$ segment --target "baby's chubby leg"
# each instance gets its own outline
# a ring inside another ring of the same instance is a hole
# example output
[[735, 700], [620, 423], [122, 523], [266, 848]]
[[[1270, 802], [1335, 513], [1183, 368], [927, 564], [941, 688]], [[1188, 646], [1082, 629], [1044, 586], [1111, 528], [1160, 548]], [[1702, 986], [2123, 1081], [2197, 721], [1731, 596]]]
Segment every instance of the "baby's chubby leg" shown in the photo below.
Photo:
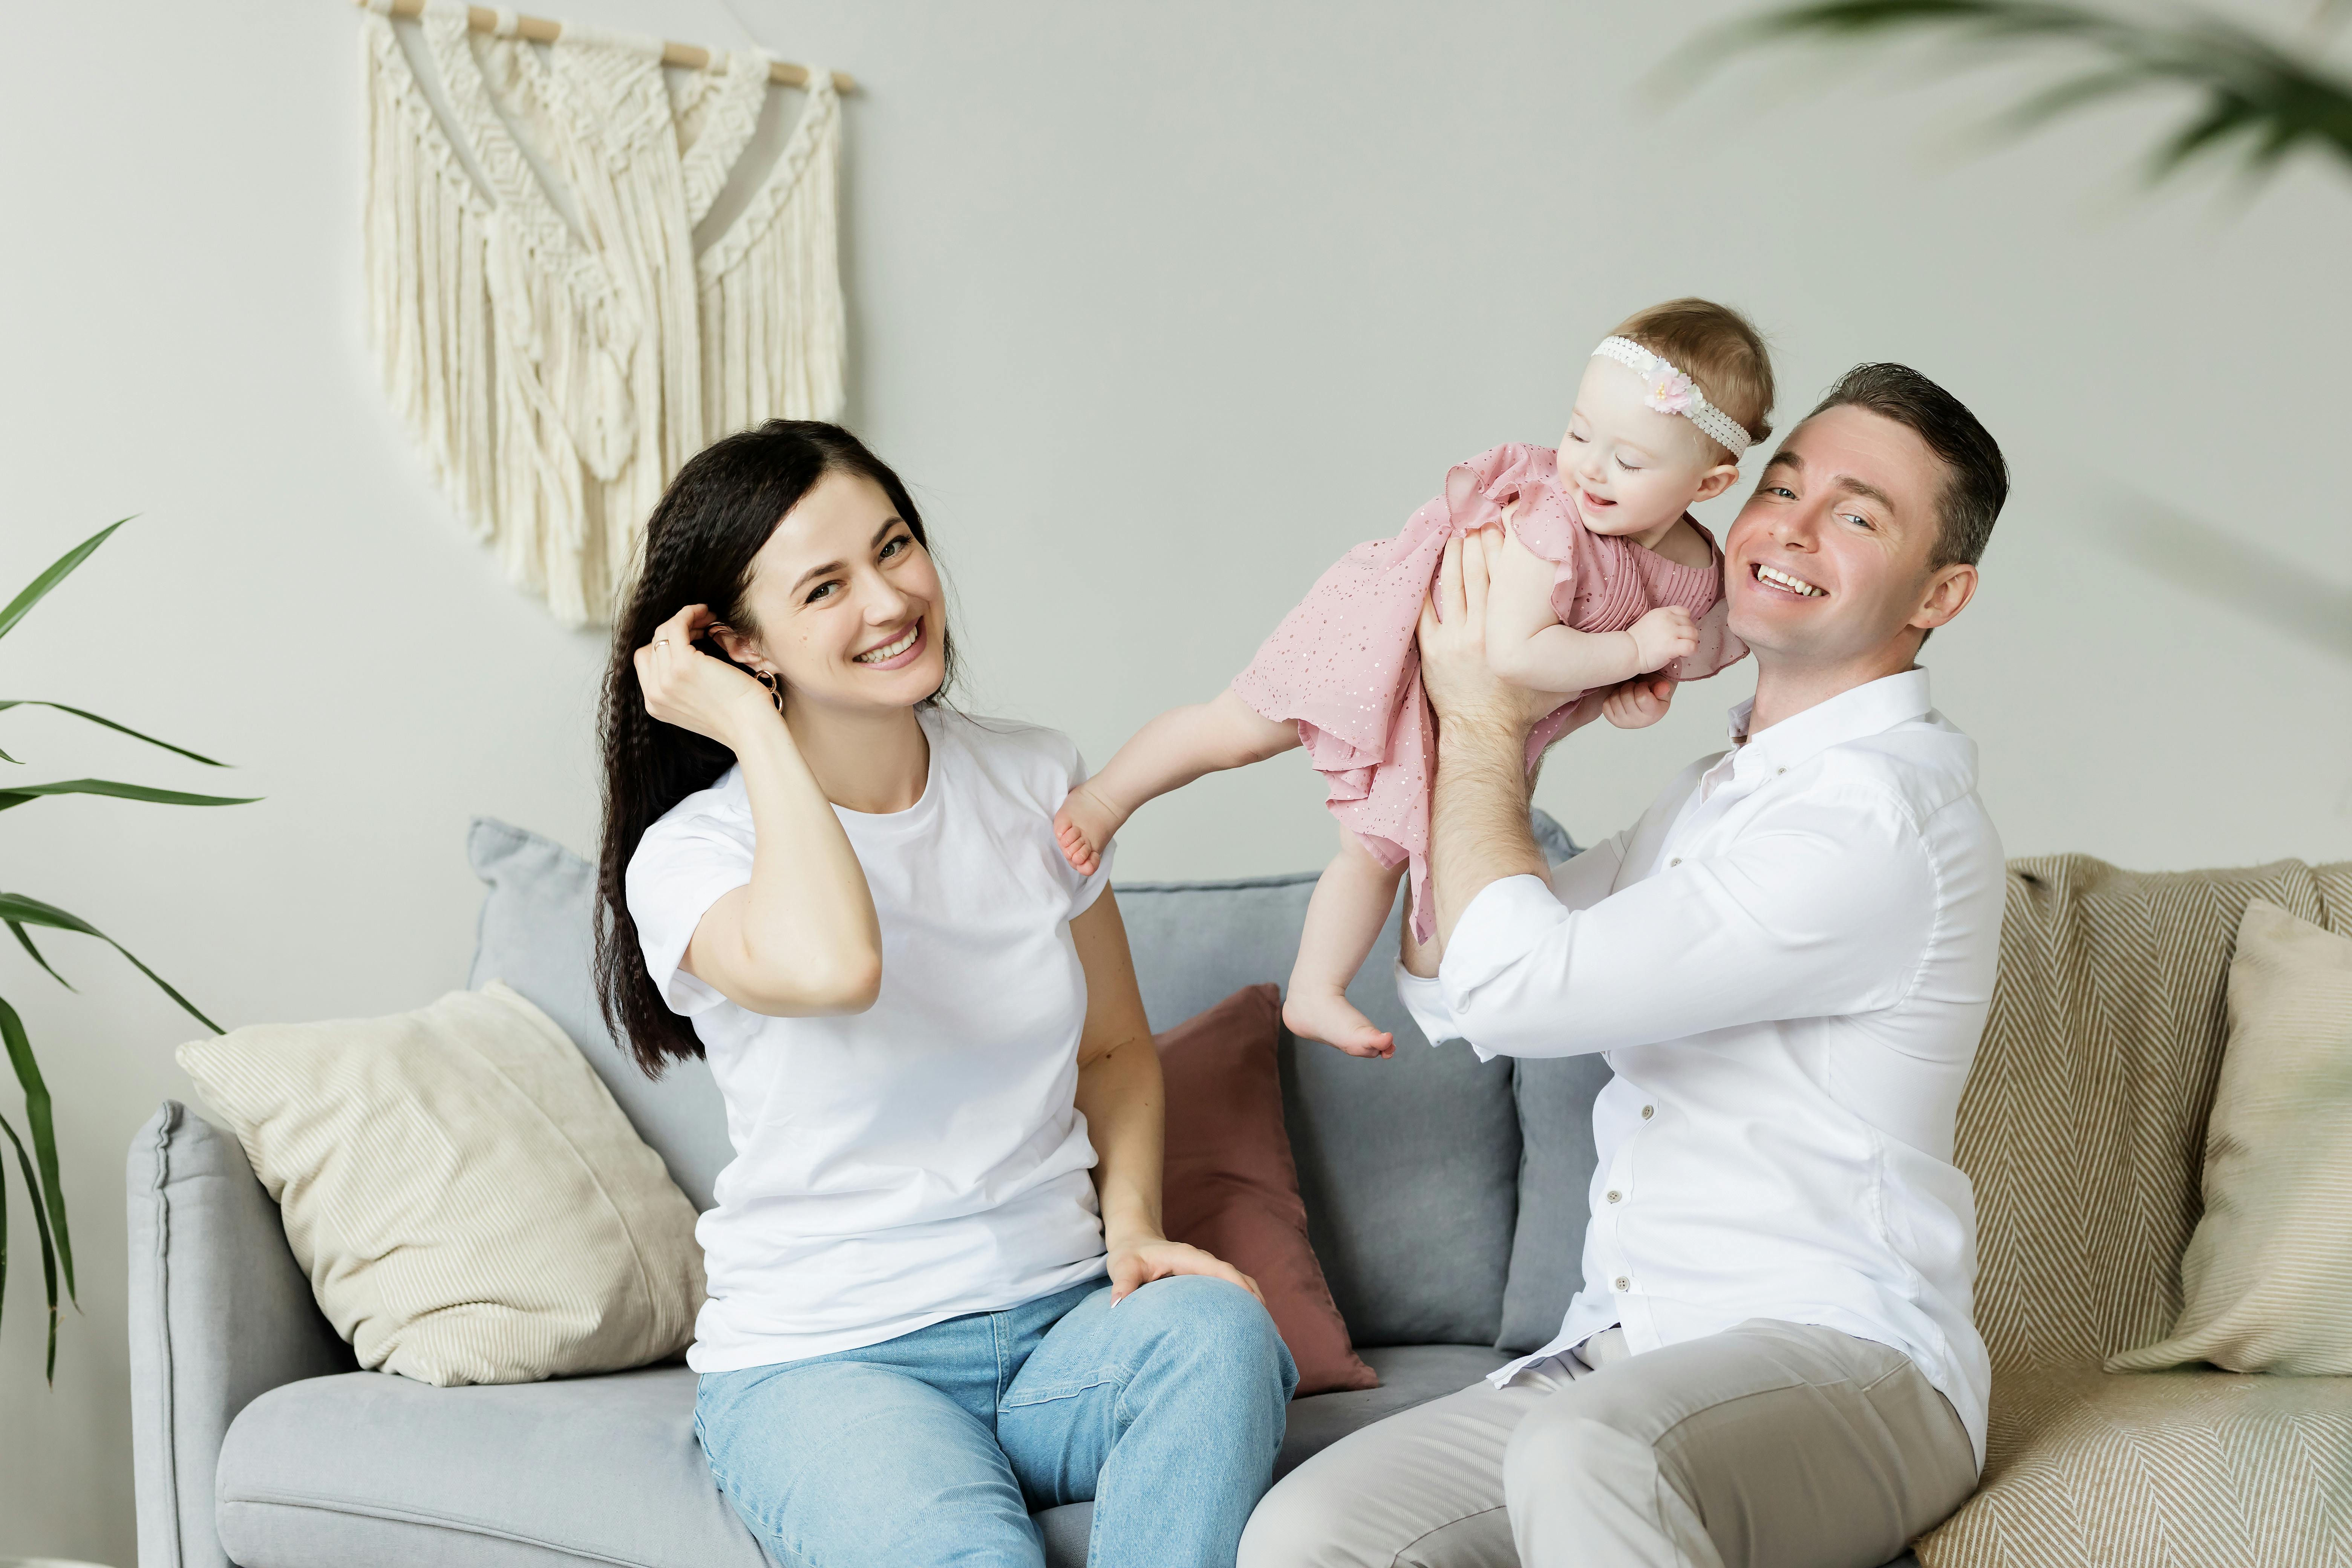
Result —
[[1229, 688], [1210, 702], [1172, 709], [1153, 719], [1127, 742], [1102, 769], [1071, 790], [1055, 818], [1055, 836], [1066, 857], [1081, 874], [1092, 876], [1111, 837], [1142, 805], [1210, 773], [1244, 766], [1299, 745], [1296, 723], [1265, 720]]
[[1393, 1055], [1393, 1037], [1379, 1028], [1348, 1001], [1344, 992], [1368, 955], [1388, 916], [1403, 867], [1384, 868], [1353, 834], [1342, 831], [1343, 846], [1318, 880], [1307, 914], [1298, 953], [1283, 1010], [1284, 1024], [1297, 1037], [1323, 1040], [1354, 1056], [1387, 1058]]

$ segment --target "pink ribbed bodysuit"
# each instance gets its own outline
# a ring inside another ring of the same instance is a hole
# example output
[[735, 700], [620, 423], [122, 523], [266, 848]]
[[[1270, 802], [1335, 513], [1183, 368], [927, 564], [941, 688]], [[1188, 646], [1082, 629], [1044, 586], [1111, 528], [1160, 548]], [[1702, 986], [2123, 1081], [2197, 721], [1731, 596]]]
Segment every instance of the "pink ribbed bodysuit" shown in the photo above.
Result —
[[[1746, 655], [1747, 647], [1728, 633], [1722, 599], [1720, 551], [1703, 528], [1712, 557], [1706, 568], [1685, 567], [1623, 538], [1587, 531], [1558, 479], [1553, 449], [1515, 444], [1498, 447], [1449, 470], [1443, 492], [1415, 511], [1396, 537], [1359, 545], [1328, 571], [1271, 635], [1232, 689], [1267, 720], [1295, 722], [1312, 765], [1327, 778], [1328, 809], [1387, 867], [1408, 860], [1414, 931], [1424, 942], [1434, 932], [1426, 888], [1435, 726], [1420, 682], [1415, 629], [1448, 540], [1506, 521], [1529, 549], [1556, 565], [1552, 608], [1563, 625], [1587, 633], [1623, 630], [1654, 607], [1680, 605], [1698, 622], [1699, 647], [1661, 671], [1678, 679], [1702, 679]], [[1579, 694], [1571, 694], [1530, 733], [1527, 755], [1529, 769], [1563, 728]]]

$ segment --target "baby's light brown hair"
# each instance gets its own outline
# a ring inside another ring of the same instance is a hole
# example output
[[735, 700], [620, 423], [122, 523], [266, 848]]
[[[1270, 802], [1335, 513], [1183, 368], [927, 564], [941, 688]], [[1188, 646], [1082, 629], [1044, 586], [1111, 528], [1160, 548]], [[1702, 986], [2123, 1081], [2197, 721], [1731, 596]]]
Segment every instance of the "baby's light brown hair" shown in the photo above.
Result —
[[[1612, 335], [1624, 337], [1662, 357], [1693, 378], [1707, 401], [1746, 429], [1752, 440], [1760, 443], [1771, 433], [1769, 416], [1775, 400], [1774, 380], [1768, 348], [1755, 326], [1738, 310], [1705, 300], [1685, 297], [1644, 309], [1619, 325]], [[1710, 437], [1704, 437], [1729, 460], [1730, 453]]]

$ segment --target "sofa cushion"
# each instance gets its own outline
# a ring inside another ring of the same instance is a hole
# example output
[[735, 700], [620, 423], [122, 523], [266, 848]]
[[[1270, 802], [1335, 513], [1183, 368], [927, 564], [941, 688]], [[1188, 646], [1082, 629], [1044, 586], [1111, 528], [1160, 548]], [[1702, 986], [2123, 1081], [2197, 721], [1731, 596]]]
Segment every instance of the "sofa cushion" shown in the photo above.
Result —
[[1597, 1156], [1592, 1121], [1592, 1101], [1613, 1075], [1603, 1055], [1592, 1054], [1554, 1058], [1525, 1058], [1513, 1061], [1514, 1092], [1522, 1139], [1516, 1225], [1496, 1344], [1504, 1350], [1528, 1352], [1548, 1343], [1560, 1330], [1570, 1301], [1582, 1283], [1582, 1253]]
[[1378, 1377], [1356, 1354], [1311, 1245], [1284, 1120], [1278, 1078], [1279, 994], [1271, 983], [1246, 987], [1154, 1038], [1165, 1083], [1164, 1223], [1166, 1236], [1213, 1254], [1254, 1279], [1297, 1369], [1297, 1396], [1374, 1386]]
[[2165, 1342], [2108, 1358], [2111, 1372], [2154, 1371], [2202, 1361], [2234, 1372], [2306, 1375], [2352, 1374], [2352, 1231], [2342, 1223], [2352, 1208], [2352, 942], [2256, 899], [2248, 904], [2229, 973], [2230, 1032], [2205, 1142], [2202, 1214], [2181, 1263], [2183, 1314]]
[[[380, 1373], [358, 1373], [288, 1384], [253, 1401], [231, 1426], [217, 1470], [216, 1520], [223, 1546], [242, 1568], [318, 1568], [354, 1563], [394, 1568], [545, 1568], [592, 1562], [670, 1568], [767, 1568], [767, 1558], [712, 1483], [692, 1430], [695, 1375], [684, 1368], [659, 1368], [585, 1379], [441, 1389]], [[1483, 1346], [1414, 1346], [1366, 1352], [1384, 1380], [1381, 1388], [1318, 1395], [1294, 1402], [1277, 1474], [1360, 1426], [1466, 1385], [1502, 1359]], [[1092, 1507], [1082, 1503], [1039, 1516], [1057, 1568], [1080, 1565]]]
[[2346, 867], [2315, 868], [2295, 860], [2241, 870], [2137, 874], [2074, 855], [2011, 861], [2000, 941], [2000, 962], [1987, 1026], [1958, 1110], [1955, 1160], [1974, 1184], [1979, 1227], [1979, 1278], [1973, 1313], [1996, 1370], [1993, 1406], [1997, 1422], [2008, 1366], [2083, 1366], [2168, 1334], [2180, 1310], [2179, 1261], [2200, 1213], [2204, 1130], [2221, 1062], [2228, 963], [2247, 901], [2258, 897], [2332, 931], [2352, 925]]
[[436, 1384], [509, 1383], [645, 1365], [681, 1352], [690, 1342], [706, 1287], [692, 1208], [559, 1026], [513, 991], [494, 982], [482, 991], [454, 991], [426, 1007], [391, 1016], [293, 1025], [254, 1025], [180, 1047], [176, 1058], [228, 1121], [282, 1215], [289, 1246], [310, 1279], [320, 1309], [357, 1350], [361, 1363]]
[[2352, 1561], [2352, 1378], [2280, 1378], [2193, 1371], [2112, 1374], [2088, 1366], [1995, 1374], [1987, 1469], [1981, 1489], [1950, 1521], [1916, 1544], [1925, 1568], [2042, 1568], [2054, 1563], [2195, 1564], [2202, 1568], [2320, 1568]]

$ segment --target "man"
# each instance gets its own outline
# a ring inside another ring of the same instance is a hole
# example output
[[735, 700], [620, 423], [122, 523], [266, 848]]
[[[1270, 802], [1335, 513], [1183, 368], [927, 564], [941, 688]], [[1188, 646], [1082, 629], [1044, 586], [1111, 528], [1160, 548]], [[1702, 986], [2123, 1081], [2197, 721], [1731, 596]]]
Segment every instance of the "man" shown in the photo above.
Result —
[[[1731, 750], [1686, 769], [1630, 831], [1549, 869], [1528, 833], [1523, 740], [1550, 700], [1499, 682], [1485, 666], [1482, 612], [1489, 568], [1511, 544], [1491, 532], [1450, 550], [1421, 631], [1423, 681], [1440, 722], [1432, 859], [1442, 963], [1409, 949], [1399, 990], [1432, 1041], [1465, 1037], [1485, 1057], [1607, 1053], [1614, 1076], [1599, 1096], [1584, 1283], [1554, 1342], [1480, 1384], [1349, 1436], [1288, 1476], [1258, 1508], [1240, 1552], [1243, 1568], [1328, 1564], [1477, 1568], [1874, 1568], [1951, 1512], [1973, 1489], [1981, 1466], [1990, 1366], [1969, 1317], [1975, 1230], [1970, 1184], [1952, 1163], [1956, 1108], [1990, 1005], [2004, 885], [2000, 844], [1975, 794], [1975, 745], [1931, 708], [1918, 647], [1968, 605], [2009, 478], [1996, 443], [1962, 405], [1915, 370], [1876, 363], [1852, 371], [1775, 453], [1725, 542], [1729, 626], [1756, 652], [1757, 695], [1731, 711]], [[1673, 692], [1663, 680], [1614, 699], [1654, 717]]]

